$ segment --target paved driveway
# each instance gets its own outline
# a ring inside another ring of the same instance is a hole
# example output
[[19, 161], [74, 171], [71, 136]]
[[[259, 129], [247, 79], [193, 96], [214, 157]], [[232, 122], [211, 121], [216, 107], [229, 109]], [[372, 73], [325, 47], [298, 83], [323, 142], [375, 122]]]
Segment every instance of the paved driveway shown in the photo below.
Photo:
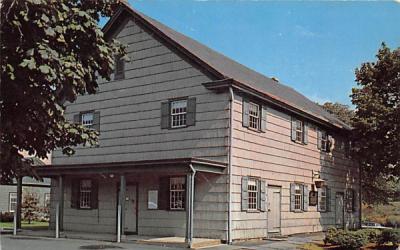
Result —
[[[0, 235], [0, 250], [86, 250], [95, 250], [99, 249], [112, 250], [162, 250], [182, 250], [182, 248], [177, 248], [158, 246], [129, 243], [115, 243], [91, 240], [69, 239], [62, 238], [60, 239], [35, 237], [20, 236]], [[269, 240], [265, 241], [251, 241], [236, 243], [233, 245], [224, 245], [206, 249], [213, 250], [283, 250], [298, 249], [298, 247], [307, 242], [320, 238], [320, 236], [294, 236], [287, 239], [288, 240], [278, 241], [273, 241]]]

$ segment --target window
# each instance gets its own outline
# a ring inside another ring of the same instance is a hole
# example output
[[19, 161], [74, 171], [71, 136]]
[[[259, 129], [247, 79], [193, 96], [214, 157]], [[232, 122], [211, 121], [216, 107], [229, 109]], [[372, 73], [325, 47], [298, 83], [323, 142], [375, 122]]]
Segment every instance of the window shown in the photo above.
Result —
[[300, 120], [296, 120], [296, 141], [301, 142], [303, 142], [303, 136], [304, 130], [303, 130], [304, 128], [303, 121]]
[[170, 178], [170, 186], [169, 191], [170, 189], [170, 209], [173, 210], [184, 210], [185, 208], [185, 177], [174, 177]]
[[44, 196], [44, 207], [50, 207], [50, 193], [45, 193]]
[[94, 113], [92, 112], [85, 112], [87, 113], [82, 113], [81, 116], [82, 125], [90, 128], [93, 126], [94, 117]]
[[116, 80], [125, 78], [124, 77], [125, 60], [121, 56], [117, 56], [115, 60], [115, 66], [114, 79]]
[[254, 129], [258, 130], [260, 126], [260, 114], [259, 105], [253, 103], [249, 103], [249, 127]]
[[303, 193], [302, 186], [299, 184], [295, 184], [295, 192], [294, 197], [295, 195], [294, 204], [294, 209], [296, 210], [300, 210], [302, 209]]
[[180, 100], [178, 101], [172, 101], [171, 104], [171, 127], [174, 128], [184, 127], [186, 126], [187, 116], [187, 100]]
[[86, 179], [80, 181], [79, 192], [80, 192], [79, 199], [80, 197], [79, 204], [79, 208], [91, 208], [91, 204], [92, 186], [92, 181], [88, 179]]
[[318, 191], [318, 201], [319, 211], [323, 212], [327, 211], [327, 187], [320, 187]]
[[258, 209], [259, 197], [258, 192], [259, 194], [258, 185], [258, 181], [254, 179], [250, 179], [248, 182], [248, 210], [256, 210]]
[[329, 142], [328, 140], [328, 136], [326, 131], [321, 131], [321, 140], [320, 138], [321, 142], [320, 141], [321, 145], [321, 150], [324, 151], [328, 151], [329, 147], [328, 142]]
[[9, 195], [9, 212], [14, 212], [16, 210], [17, 202], [17, 193], [15, 192], [10, 192]]
[[354, 211], [354, 190], [352, 189], [346, 189], [346, 209], [349, 213], [350, 212]]

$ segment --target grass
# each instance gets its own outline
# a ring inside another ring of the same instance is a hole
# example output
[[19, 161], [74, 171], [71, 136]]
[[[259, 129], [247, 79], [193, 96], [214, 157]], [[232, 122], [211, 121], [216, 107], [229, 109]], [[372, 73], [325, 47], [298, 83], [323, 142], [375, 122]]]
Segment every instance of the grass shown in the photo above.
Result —
[[[32, 221], [30, 225], [27, 221], [22, 221], [21, 223], [21, 227], [24, 229], [33, 229], [46, 228], [50, 225], [49, 224], [48, 222], [44, 222]], [[0, 222], [0, 228], [13, 228], [13, 222]]]

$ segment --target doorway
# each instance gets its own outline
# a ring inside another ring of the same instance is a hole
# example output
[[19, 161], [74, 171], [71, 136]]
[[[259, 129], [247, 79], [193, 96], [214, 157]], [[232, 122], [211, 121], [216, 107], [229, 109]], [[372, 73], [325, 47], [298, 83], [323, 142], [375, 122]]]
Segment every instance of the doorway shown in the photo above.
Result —
[[272, 186], [268, 186], [268, 194], [267, 198], [268, 204], [268, 233], [277, 234], [281, 233], [281, 187]]
[[136, 234], [137, 232], [137, 185], [135, 184], [127, 184], [126, 188], [125, 205], [125, 209], [124, 228], [125, 234]]
[[344, 228], [344, 194], [339, 192], [338, 192], [335, 197], [335, 219], [336, 227], [339, 228]]

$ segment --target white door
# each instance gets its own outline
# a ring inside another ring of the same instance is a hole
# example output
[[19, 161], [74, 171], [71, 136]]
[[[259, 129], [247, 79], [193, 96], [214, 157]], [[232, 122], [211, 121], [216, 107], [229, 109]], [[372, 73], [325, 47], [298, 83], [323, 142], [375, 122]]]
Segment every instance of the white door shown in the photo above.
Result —
[[344, 198], [343, 193], [336, 193], [335, 200], [335, 216], [336, 226], [339, 228], [343, 228], [344, 226]]
[[268, 232], [271, 233], [280, 233], [281, 225], [281, 188], [279, 187], [274, 187], [268, 186], [268, 194], [267, 198], [268, 206]]
[[128, 184], [126, 187], [125, 211], [125, 226], [124, 228], [125, 232], [130, 233], [136, 233], [137, 211], [137, 199], [136, 201], [137, 195], [137, 186], [135, 185]]

